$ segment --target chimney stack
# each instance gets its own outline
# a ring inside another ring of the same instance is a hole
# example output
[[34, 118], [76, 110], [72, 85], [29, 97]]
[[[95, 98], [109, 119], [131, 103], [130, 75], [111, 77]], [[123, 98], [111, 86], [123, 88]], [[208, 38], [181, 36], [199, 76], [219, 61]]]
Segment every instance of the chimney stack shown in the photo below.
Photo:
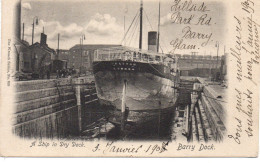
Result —
[[151, 31], [149, 32], [148, 33], [148, 50], [150, 51], [157, 52], [157, 32], [155, 31]]
[[14, 25], [15, 23], [14, 29], [15, 33], [15, 37], [20, 40], [21, 38], [21, 2], [19, 2], [15, 5], [14, 12]]
[[47, 45], [47, 35], [43, 33], [41, 33], [41, 37], [40, 42], [41, 45]]

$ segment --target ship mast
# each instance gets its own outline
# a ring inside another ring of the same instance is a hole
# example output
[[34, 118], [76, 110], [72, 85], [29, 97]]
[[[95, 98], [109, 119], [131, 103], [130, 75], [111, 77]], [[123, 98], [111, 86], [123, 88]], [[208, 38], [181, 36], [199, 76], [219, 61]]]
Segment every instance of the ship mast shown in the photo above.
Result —
[[140, 29], [139, 42], [139, 49], [142, 49], [142, 23], [143, 9], [143, 0], [141, 0], [140, 9]]
[[159, 52], [159, 43], [160, 29], [160, 0], [159, 1], [159, 11], [158, 24], [158, 30], [157, 43], [157, 52]]

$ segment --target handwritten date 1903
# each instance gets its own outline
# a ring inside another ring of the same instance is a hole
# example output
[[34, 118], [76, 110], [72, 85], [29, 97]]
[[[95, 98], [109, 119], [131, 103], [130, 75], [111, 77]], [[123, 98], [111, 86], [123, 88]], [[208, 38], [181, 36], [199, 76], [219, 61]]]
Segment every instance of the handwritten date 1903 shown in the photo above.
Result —
[[161, 153], [167, 150], [166, 147], [168, 146], [169, 142], [168, 140], [168, 142], [164, 142], [163, 141], [162, 146], [156, 145], [158, 144], [154, 145], [150, 145], [145, 151], [147, 153], [154, 154], [152, 153], [157, 152]]

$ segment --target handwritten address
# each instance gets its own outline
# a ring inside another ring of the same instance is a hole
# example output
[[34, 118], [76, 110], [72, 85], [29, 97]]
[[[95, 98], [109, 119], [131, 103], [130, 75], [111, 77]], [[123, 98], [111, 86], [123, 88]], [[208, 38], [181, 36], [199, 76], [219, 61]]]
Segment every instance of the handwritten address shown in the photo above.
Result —
[[[213, 33], [211, 32], [200, 32], [196, 31], [191, 27], [194, 26], [199, 26], [209, 28], [212, 24], [212, 17], [209, 16], [208, 12], [210, 12], [210, 10], [204, 2], [194, 4], [192, 0], [189, 1], [175, 0], [172, 6], [171, 7], [171, 23], [184, 26], [181, 32], [181, 37], [173, 39], [170, 43], [172, 47], [172, 49], [171, 53], [174, 53], [176, 49], [180, 50], [195, 49], [199, 49], [199, 47], [203, 47], [207, 46], [209, 42], [212, 38]], [[200, 44], [189, 44], [185, 41], [188, 40], [194, 40], [194, 42], [200, 42]]]

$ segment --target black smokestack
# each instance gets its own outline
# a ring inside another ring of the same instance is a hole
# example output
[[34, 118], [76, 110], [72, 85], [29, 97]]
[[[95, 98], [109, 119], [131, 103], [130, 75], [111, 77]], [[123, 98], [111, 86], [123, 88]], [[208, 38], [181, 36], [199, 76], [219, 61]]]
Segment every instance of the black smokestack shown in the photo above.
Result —
[[152, 51], [157, 52], [157, 32], [155, 31], [151, 31], [149, 32], [148, 33], [148, 50]]

